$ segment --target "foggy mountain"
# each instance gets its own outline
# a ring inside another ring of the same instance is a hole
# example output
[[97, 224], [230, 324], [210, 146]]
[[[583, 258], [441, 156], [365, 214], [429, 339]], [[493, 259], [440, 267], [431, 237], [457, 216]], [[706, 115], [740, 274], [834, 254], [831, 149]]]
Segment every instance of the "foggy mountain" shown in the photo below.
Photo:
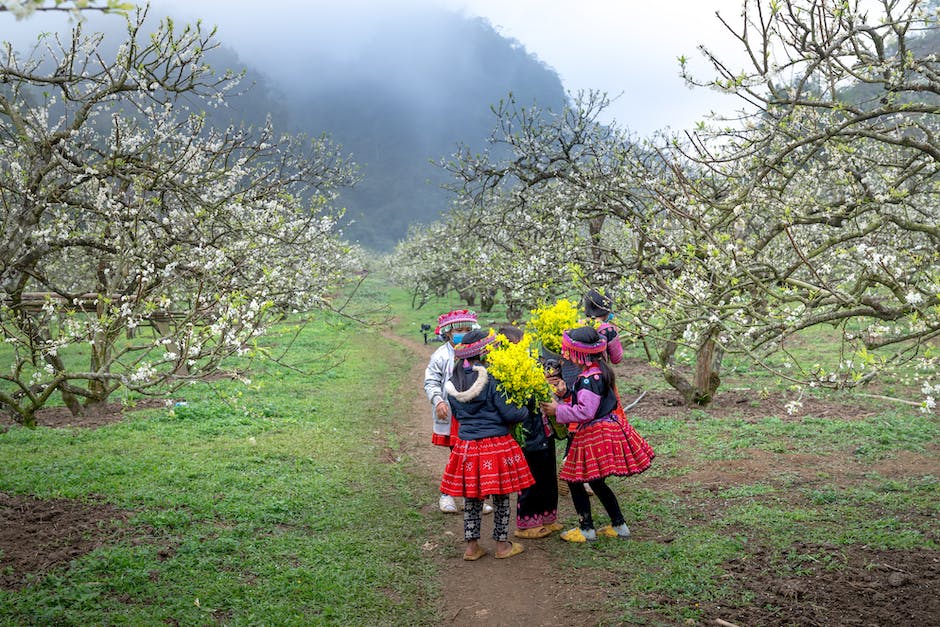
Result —
[[420, 13], [385, 18], [380, 26], [357, 38], [358, 45], [339, 50], [325, 48], [315, 37], [290, 43], [291, 59], [276, 58], [238, 40], [228, 41], [221, 29], [217, 37], [223, 45], [212, 62], [218, 68], [250, 68], [246, 80], [256, 84], [249, 94], [230, 101], [230, 112], [256, 125], [270, 109], [277, 129], [316, 137], [326, 132], [359, 166], [363, 180], [352, 189], [343, 191], [337, 205], [346, 208], [344, 236], [374, 250], [388, 250], [405, 235], [409, 224], [431, 222], [447, 210], [454, 195], [440, 187], [449, 177], [433, 163], [453, 153], [460, 142], [481, 150], [496, 121], [490, 108], [511, 92], [520, 103], [561, 111], [567, 99], [558, 75], [513, 40], [502, 37], [486, 20], [464, 18], [456, 13], [426, 9]]
[[[454, 194], [440, 188], [449, 178], [435, 163], [453, 154], [459, 143], [481, 150], [497, 121], [490, 108], [512, 93], [518, 104], [560, 111], [568, 101], [558, 75], [514, 40], [503, 37], [487, 21], [428, 6], [403, 8], [393, 5], [369, 13], [311, 3], [307, 8], [283, 12], [279, 20], [261, 19], [252, 10], [228, 8], [214, 18], [200, 3], [186, 3], [185, 9], [170, 11], [177, 28], [200, 19], [207, 28], [220, 22], [215, 40], [222, 44], [207, 57], [216, 73], [247, 70], [240, 95], [230, 94], [227, 107], [205, 112], [213, 125], [245, 124], [259, 126], [270, 113], [276, 132], [329, 137], [358, 164], [362, 180], [352, 190], [344, 190], [336, 205], [347, 208], [343, 223], [343, 237], [377, 251], [389, 250], [405, 235], [410, 224], [431, 222], [449, 209]], [[35, 46], [38, 32], [68, 33], [73, 26], [51, 16], [38, 16], [8, 25], [1, 38], [24, 50]], [[126, 36], [122, 16], [91, 14], [83, 25], [83, 32], [106, 32], [105, 54]], [[147, 18], [155, 24], [161, 13], [155, 7]]]

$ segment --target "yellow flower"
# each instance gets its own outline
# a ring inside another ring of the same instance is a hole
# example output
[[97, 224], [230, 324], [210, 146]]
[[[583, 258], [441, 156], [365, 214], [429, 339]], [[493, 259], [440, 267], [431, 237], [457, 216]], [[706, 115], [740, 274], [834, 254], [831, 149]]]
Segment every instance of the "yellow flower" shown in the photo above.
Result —
[[532, 345], [534, 337], [526, 332], [518, 343], [511, 342], [502, 334], [498, 335], [496, 341], [486, 356], [487, 371], [497, 382], [498, 389], [505, 394], [509, 402], [520, 407], [525, 407], [533, 398], [537, 401], [548, 400], [551, 396], [551, 390], [545, 379], [543, 368], [537, 359], [535, 350]]
[[561, 353], [561, 346], [562, 334], [564, 330], [578, 327], [578, 306], [576, 302], [566, 299], [561, 299], [551, 306], [543, 306], [531, 311], [532, 315], [526, 326], [533, 334], [539, 343], [546, 349], [555, 353]]

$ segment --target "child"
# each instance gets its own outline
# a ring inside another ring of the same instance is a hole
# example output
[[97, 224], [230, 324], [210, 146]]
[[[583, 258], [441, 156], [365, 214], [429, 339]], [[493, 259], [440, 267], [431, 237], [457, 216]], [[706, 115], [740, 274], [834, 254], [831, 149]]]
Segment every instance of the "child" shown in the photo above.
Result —
[[[527, 410], [527, 415], [523, 423], [525, 438], [523, 450], [526, 461], [535, 481], [534, 485], [521, 491], [517, 500], [515, 537], [530, 539], [542, 538], [562, 529], [562, 525], [557, 522], [558, 488], [556, 476], [555, 434], [533, 399]], [[508, 326], [500, 329], [500, 333], [512, 342], [517, 343], [523, 339], [523, 332], [516, 327]]]
[[[555, 416], [560, 423], [578, 425], [559, 476], [568, 483], [573, 504], [579, 516], [579, 526], [561, 534], [562, 539], [571, 542], [595, 541], [598, 536], [628, 538], [630, 534], [615, 494], [606, 484], [605, 479], [610, 476], [628, 476], [642, 472], [649, 467], [654, 456], [653, 450], [625, 420], [620, 420], [617, 415], [618, 400], [615, 393], [613, 372], [602, 357], [606, 350], [606, 341], [591, 325], [564, 331], [562, 341], [563, 356], [582, 365], [582, 370], [572, 391], [558, 378], [549, 381], [561, 394], [562, 403], [552, 401], [542, 404], [543, 413]], [[611, 523], [595, 531], [592, 517], [590, 501], [583, 482], [589, 484], [609, 515]]]
[[[454, 363], [454, 345], [460, 342], [462, 335], [478, 327], [476, 313], [470, 310], [463, 309], [448, 312], [439, 316], [435, 333], [444, 338], [445, 342], [432, 355], [426, 368], [424, 386], [427, 397], [432, 407], [433, 430], [432, 443], [439, 446], [445, 446], [452, 449], [457, 440], [457, 423], [451, 416], [444, 386], [452, 374]], [[446, 513], [457, 513], [458, 509], [453, 497], [441, 492], [439, 499], [439, 509]], [[486, 504], [487, 509], [491, 512], [492, 508]]]
[[508, 558], [523, 552], [523, 545], [508, 540], [509, 520], [509, 495], [533, 485], [535, 481], [526, 463], [524, 454], [510, 433], [510, 425], [525, 420], [528, 410], [510, 405], [483, 364], [488, 347], [496, 338], [495, 333], [473, 330], [463, 336], [462, 341], [454, 350], [458, 363], [451, 378], [445, 386], [453, 415], [459, 424], [459, 439], [452, 450], [441, 484], [441, 491], [449, 495], [465, 497], [464, 531], [467, 544], [463, 559], [474, 562], [487, 553], [479, 544], [483, 499], [491, 494], [495, 510], [493, 538], [497, 543], [496, 558]]
[[[617, 364], [622, 361], [623, 351], [617, 332], [617, 328], [612, 322], [611, 299], [592, 288], [584, 295], [583, 304], [585, 314], [588, 319], [600, 324], [597, 328], [598, 332], [607, 341], [607, 347], [604, 353], [610, 363]], [[562, 371], [563, 380], [569, 389], [573, 389], [581, 369], [580, 366], [570, 368], [566, 365], [571, 362], [564, 361], [565, 365]], [[573, 436], [578, 426], [572, 424], [569, 428], [569, 438]], [[594, 495], [593, 490], [588, 483], [583, 485], [588, 495]]]
[[[623, 357], [623, 350], [617, 328], [612, 322], [611, 303], [610, 298], [592, 289], [584, 296], [584, 306], [586, 317], [601, 324], [597, 327], [598, 333], [607, 341], [607, 348], [603, 354], [611, 364], [620, 364]], [[614, 386], [614, 392], [618, 400], [618, 404], [615, 411], [618, 421], [624, 423], [625, 428], [630, 429], [619, 394]], [[592, 492], [588, 486], [588, 493]]]
[[601, 322], [597, 328], [598, 333], [603, 336], [607, 343], [606, 356], [610, 363], [619, 364], [623, 357], [623, 350], [616, 326], [612, 322], [611, 299], [591, 288], [584, 297], [584, 305], [585, 315], [591, 320]]

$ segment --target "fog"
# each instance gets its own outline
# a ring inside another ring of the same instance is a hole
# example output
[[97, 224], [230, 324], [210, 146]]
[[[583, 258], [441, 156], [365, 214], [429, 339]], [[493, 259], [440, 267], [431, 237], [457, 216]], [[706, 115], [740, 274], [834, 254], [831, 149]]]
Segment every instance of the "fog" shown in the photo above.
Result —
[[[248, 81], [257, 85], [251, 98], [231, 102], [232, 115], [257, 124], [269, 112], [280, 130], [311, 135], [330, 134], [362, 168], [363, 182], [339, 199], [348, 216], [347, 235], [372, 248], [387, 249], [404, 235], [410, 223], [432, 221], [449, 208], [453, 196], [441, 189], [446, 173], [430, 164], [450, 155], [461, 143], [480, 149], [496, 121], [489, 109], [510, 92], [522, 102], [560, 111], [566, 101], [565, 87], [610, 88], [612, 97], [623, 92], [607, 119], [626, 109], [626, 126], [632, 130], [644, 119], [636, 109], [665, 116], [690, 104], [672, 96], [664, 101], [657, 85], [678, 81], [674, 57], [667, 59], [674, 69], [665, 77], [660, 56], [647, 49], [635, 58], [618, 57], [611, 47], [601, 56], [588, 58], [594, 44], [611, 46], [617, 23], [628, 15], [619, 3], [602, 15], [585, 16], [583, 11], [599, 11], [596, 0], [587, 0], [582, 12], [552, 13], [553, 1], [523, 16], [508, 14], [518, 29], [552, 20], [570, 23], [571, 36], [541, 48], [562, 63], [577, 62], [611, 78], [607, 85], [581, 85], [569, 75], [567, 80], [525, 44], [509, 36], [511, 30], [475, 16], [469, 4], [486, 4], [486, 0], [410, 0], [388, 3], [372, 0], [255, 2], [158, 0], [151, 5], [151, 20], [170, 14], [178, 23], [201, 19], [204, 25], [218, 27], [217, 39], [225, 49], [213, 60], [236, 69], [249, 68]], [[16, 23], [10, 15], [0, 15], [3, 37], [23, 47], [35, 42], [39, 32], [71, 28], [66, 14], [37, 14]], [[122, 16], [89, 13], [85, 29], [121, 31]], [[621, 35], [633, 37], [642, 26], [631, 11], [629, 27]], [[599, 42], [589, 41], [583, 30], [586, 21], [597, 28]], [[494, 12], [518, 11], [533, 4], [525, 0]]]
[[[462, 144], [481, 150], [496, 121], [490, 108], [511, 93], [522, 103], [560, 112], [567, 100], [559, 77], [520, 45], [498, 34], [488, 22], [439, 8], [414, 6], [385, 14], [373, 11], [357, 15], [346, 12], [320, 10], [288, 11], [281, 4], [276, 19], [250, 19], [236, 11], [219, 14], [217, 39], [223, 46], [210, 60], [216, 70], [248, 68], [247, 83], [256, 85], [247, 97], [229, 98], [229, 111], [222, 117], [214, 111], [215, 121], [261, 123], [270, 112], [278, 130], [315, 136], [327, 133], [361, 167], [362, 181], [340, 197], [338, 208], [346, 209], [345, 235], [373, 249], [386, 250], [405, 235], [410, 224], [431, 222], [450, 208], [454, 195], [441, 187], [450, 180], [443, 169], [433, 164], [449, 156]], [[4, 33], [21, 47], [35, 41], [38, 32], [71, 27], [63, 16], [34, 15]], [[90, 14], [82, 28], [119, 33], [124, 21], [121, 16]], [[153, 24], [166, 11], [178, 22], [195, 21], [196, 17], [166, 1], [151, 8]], [[203, 23], [211, 26], [216, 21], [207, 17]]]

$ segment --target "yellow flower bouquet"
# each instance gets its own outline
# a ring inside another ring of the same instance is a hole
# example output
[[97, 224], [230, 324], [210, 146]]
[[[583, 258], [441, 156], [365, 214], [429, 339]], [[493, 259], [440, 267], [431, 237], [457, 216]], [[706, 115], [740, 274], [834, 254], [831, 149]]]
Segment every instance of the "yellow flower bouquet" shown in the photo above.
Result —
[[[497, 381], [497, 388], [505, 395], [510, 403], [519, 407], [527, 407], [531, 401], [539, 402], [550, 400], [552, 392], [546, 380], [543, 369], [537, 358], [532, 335], [526, 332], [518, 343], [514, 343], [501, 333], [486, 355], [487, 372]], [[555, 426], [553, 417], [550, 422], [558, 437], [566, 437], [566, 428], [562, 425]], [[525, 439], [521, 423], [513, 431], [514, 437], [522, 444]], [[565, 435], [561, 434], [558, 428], [565, 429]]]
[[526, 325], [527, 330], [530, 330], [542, 347], [556, 354], [561, 354], [561, 343], [563, 330], [579, 327], [579, 312], [577, 303], [567, 299], [562, 299], [550, 306], [544, 305], [532, 311], [532, 315]]

